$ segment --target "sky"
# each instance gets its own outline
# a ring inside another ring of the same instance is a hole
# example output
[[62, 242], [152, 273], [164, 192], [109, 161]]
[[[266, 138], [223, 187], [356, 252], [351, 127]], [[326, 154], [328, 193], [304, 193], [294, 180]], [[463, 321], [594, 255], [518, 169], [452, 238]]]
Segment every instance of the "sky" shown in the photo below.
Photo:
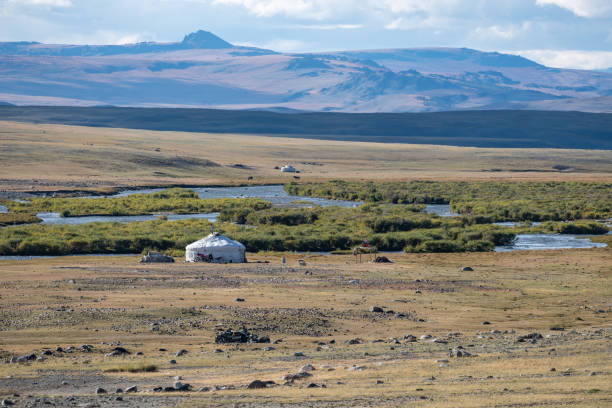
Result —
[[368, 49], [429, 47], [461, 47], [518, 54], [549, 66], [565, 68], [598, 69], [612, 67], [612, 0], [147, 0], [0, 0], [0, 41], [37, 41], [47, 43], [90, 44], [119, 44], [146, 41], [174, 42], [182, 40], [185, 34], [201, 29], [209, 31], [234, 44], [255, 46], [286, 52], [309, 52]]

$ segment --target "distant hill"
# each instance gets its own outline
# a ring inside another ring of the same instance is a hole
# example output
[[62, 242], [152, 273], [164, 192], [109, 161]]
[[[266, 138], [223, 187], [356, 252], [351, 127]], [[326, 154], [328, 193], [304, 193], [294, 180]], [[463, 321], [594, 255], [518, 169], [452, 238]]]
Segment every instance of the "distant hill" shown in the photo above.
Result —
[[95, 108], [71, 107], [22, 107], [0, 106], [0, 120], [90, 126], [161, 130], [227, 133], [260, 134], [278, 136], [371, 142], [433, 144], [460, 146], [525, 148], [530, 147], [600, 149], [612, 150], [612, 114], [603, 114], [572, 112], [531, 111], [468, 111], [425, 113], [386, 113], [364, 114], [330, 113], [284, 113], [261, 111], [240, 111], [197, 109], [140, 108], [99, 107]]
[[550, 68], [520, 56], [461, 48], [397, 49], [298, 54], [281, 53], [257, 48], [235, 46], [208, 31], [198, 31], [175, 43], [158, 43], [150, 42], [122, 45], [52, 45], [30, 42], [0, 43], [0, 100], [19, 105], [41, 105], [171, 107], [304, 111], [369, 112], [426, 112], [460, 110], [572, 110], [592, 112], [612, 112], [612, 73]]
[[206, 31], [201, 30], [185, 36], [182, 42], [172, 43], [140, 42], [142, 43], [119, 45], [49, 45], [36, 42], [12, 42], [0, 43], [0, 55], [55, 56], [107, 56], [131, 54], [160, 53], [184, 50], [201, 49], [232, 49], [234, 46], [215, 35]]

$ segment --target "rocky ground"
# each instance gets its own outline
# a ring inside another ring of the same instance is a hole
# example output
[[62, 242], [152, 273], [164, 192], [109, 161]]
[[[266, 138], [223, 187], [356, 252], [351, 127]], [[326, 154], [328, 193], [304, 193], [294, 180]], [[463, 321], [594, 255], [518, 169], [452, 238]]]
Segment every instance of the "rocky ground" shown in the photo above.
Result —
[[605, 249], [527, 252], [499, 254], [409, 254], [392, 256], [393, 264], [355, 264], [351, 256], [303, 256], [306, 265], [300, 267], [297, 256], [285, 254], [286, 266], [275, 254], [249, 255], [251, 260], [271, 262], [239, 265], [171, 264], [138, 265], [138, 257], [86, 257], [0, 262], [0, 400], [4, 406], [111, 407], [226, 406], [257, 407], [349, 407], [366, 406], [485, 407], [604, 406], [612, 404], [610, 351], [612, 346], [610, 267], [612, 251]]

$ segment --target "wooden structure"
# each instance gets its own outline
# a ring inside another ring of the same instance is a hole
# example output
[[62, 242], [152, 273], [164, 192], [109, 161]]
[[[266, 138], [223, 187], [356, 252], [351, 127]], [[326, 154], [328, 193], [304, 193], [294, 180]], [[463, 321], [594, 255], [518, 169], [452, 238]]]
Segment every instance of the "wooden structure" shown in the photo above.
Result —
[[376, 247], [370, 246], [361, 246], [359, 247], [355, 247], [353, 250], [353, 254], [355, 258], [356, 263], [362, 263], [362, 254], [366, 254], [369, 255], [369, 260], [370, 262], [375, 260], [377, 252], [378, 252]]

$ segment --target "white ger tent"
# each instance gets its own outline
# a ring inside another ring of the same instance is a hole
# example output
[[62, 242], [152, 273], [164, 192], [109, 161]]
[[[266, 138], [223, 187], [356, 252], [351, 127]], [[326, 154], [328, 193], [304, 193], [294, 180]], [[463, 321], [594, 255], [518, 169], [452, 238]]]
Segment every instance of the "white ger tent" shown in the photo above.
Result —
[[295, 173], [296, 171], [296, 170], [293, 166], [289, 165], [288, 165], [281, 167], [281, 172], [286, 172]]
[[186, 262], [202, 262], [225, 263], [242, 263], [246, 262], [245, 251], [245, 246], [240, 243], [217, 233], [212, 233], [204, 238], [191, 244], [186, 247]]

